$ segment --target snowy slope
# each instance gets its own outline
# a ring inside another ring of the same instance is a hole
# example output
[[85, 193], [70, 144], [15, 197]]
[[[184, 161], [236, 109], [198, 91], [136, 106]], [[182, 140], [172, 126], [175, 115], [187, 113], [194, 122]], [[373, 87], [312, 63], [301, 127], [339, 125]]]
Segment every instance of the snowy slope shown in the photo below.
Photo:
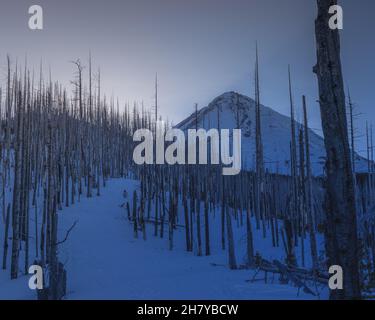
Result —
[[[219, 120], [220, 129], [232, 129], [237, 128], [237, 111], [239, 115], [238, 121], [242, 130], [242, 154], [243, 168], [250, 169], [255, 169], [255, 101], [248, 97], [234, 92], [227, 92], [216, 98], [206, 107], [202, 109], [198, 112], [198, 128], [210, 129], [211, 128], [217, 128], [219, 110]], [[262, 136], [264, 147], [264, 156], [265, 166], [269, 171], [284, 174], [290, 174], [290, 132], [291, 122], [290, 118], [279, 113], [268, 107], [261, 105]], [[322, 176], [325, 156], [325, 151], [323, 138], [311, 130], [309, 132], [311, 159], [313, 174]], [[175, 126], [184, 130], [191, 128], [195, 128], [195, 113]], [[357, 172], [363, 172], [367, 170], [367, 161], [363, 158], [357, 155], [356, 164]], [[298, 132], [299, 124], [296, 127], [296, 141], [298, 144]]]
[[[280, 285], [276, 276], [274, 283], [261, 281], [251, 283], [247, 282], [254, 274], [254, 270], [244, 270], [230, 271], [227, 266], [227, 252], [221, 250], [219, 217], [211, 220], [211, 239], [212, 255], [208, 257], [199, 257], [184, 251], [184, 230], [179, 228], [175, 235], [175, 247], [173, 251], [168, 250], [167, 235], [162, 239], [153, 237], [153, 225], [147, 225], [147, 240], [134, 239], [132, 227], [127, 220], [125, 210], [121, 205], [127, 200], [122, 197], [124, 188], [129, 194], [140, 185], [137, 181], [118, 179], [110, 181], [100, 197], [82, 198], [81, 202], [59, 212], [59, 239], [63, 239], [66, 232], [74, 222], [78, 220], [67, 241], [59, 247], [59, 259], [64, 263], [68, 273], [67, 299], [239, 299], [243, 300], [258, 299], [317, 299], [302, 292], [297, 296], [298, 289], [290, 285]], [[0, 299], [35, 299], [36, 294], [27, 287], [29, 276], [21, 276], [18, 280], [9, 281], [9, 270], [5, 271], [0, 270]], [[255, 250], [267, 251], [267, 258], [283, 259], [282, 248], [272, 248], [271, 239], [263, 239], [260, 232], [254, 231]], [[246, 233], [245, 227], [234, 225], [237, 264], [243, 263], [245, 257]], [[327, 292], [322, 292], [321, 299], [327, 298]], [[219, 266], [211, 266], [212, 262]]]

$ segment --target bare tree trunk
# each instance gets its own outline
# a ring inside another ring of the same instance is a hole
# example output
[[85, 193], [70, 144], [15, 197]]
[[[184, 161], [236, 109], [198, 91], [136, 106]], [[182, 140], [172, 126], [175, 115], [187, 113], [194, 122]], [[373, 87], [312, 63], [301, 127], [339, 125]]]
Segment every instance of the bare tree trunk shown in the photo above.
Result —
[[208, 209], [209, 211], [208, 204], [207, 186], [205, 183], [204, 192], [204, 209], [205, 227], [205, 255], [208, 256], [210, 255], [210, 244], [209, 225], [209, 214]]
[[4, 240], [3, 249], [3, 261], [2, 266], [3, 270], [5, 270], [7, 265], [7, 261], [8, 245], [8, 237], [10, 214], [10, 204], [8, 204], [6, 215], [5, 226]]
[[327, 216], [326, 237], [326, 250], [329, 265], [339, 265], [343, 268], [344, 276], [344, 290], [335, 290], [330, 292], [330, 299], [357, 299], [361, 298], [359, 271], [357, 225], [355, 199], [353, 177], [348, 138], [345, 105], [345, 98], [340, 53], [340, 42], [338, 30], [331, 30], [328, 23], [330, 18], [329, 11], [330, 6], [338, 4], [336, 0], [317, 0], [318, 12], [315, 27], [317, 50], [317, 64], [313, 70], [317, 74], [319, 86], [319, 98], [325, 146], [327, 155], [326, 164], [326, 198], [325, 207]]
[[309, 227], [310, 245], [312, 259], [313, 269], [316, 270], [318, 266], [318, 260], [317, 247], [315, 233], [315, 226], [313, 217], [312, 212], [312, 181], [311, 168], [310, 151], [308, 125], [306, 105], [306, 100], [304, 95], [303, 98], [303, 102], [304, 124], [305, 137], [306, 161], [306, 171], [307, 175], [306, 182], [306, 200], [307, 222]]
[[294, 248], [298, 241], [298, 224], [299, 218], [298, 214], [299, 208], [298, 187], [297, 166], [296, 136], [295, 129], [294, 106], [292, 90], [291, 74], [290, 70], [290, 66], [288, 66], [289, 95], [290, 101], [291, 134], [290, 153], [291, 165], [291, 179], [292, 183], [291, 192], [291, 211], [290, 215], [291, 229], [289, 234], [287, 231], [287, 236], [294, 237], [293, 245], [289, 248], [289, 263], [293, 264], [297, 261]]
[[251, 221], [251, 215], [250, 204], [248, 200], [248, 204], [246, 212], [246, 220], [247, 240], [247, 262], [249, 266], [253, 266], [254, 262], [254, 252], [253, 237]]
[[372, 186], [371, 183], [371, 165], [369, 159], [370, 161], [370, 147], [369, 128], [367, 120], [366, 123], [366, 137], [367, 155], [367, 179], [367, 185], [368, 191], [366, 205], [367, 206], [366, 211], [370, 207], [371, 203]]
[[221, 206], [220, 210], [221, 216], [221, 249], [224, 250], [225, 250], [225, 201], [224, 182], [224, 177], [221, 177]]
[[235, 255], [234, 242], [232, 226], [232, 222], [231, 217], [230, 210], [228, 206], [226, 206], [226, 213], [227, 231], [228, 247], [229, 267], [231, 270], [237, 269], [236, 259]]
[[134, 228], [133, 229], [134, 233], [134, 237], [137, 238], [138, 238], [138, 234], [137, 217], [137, 194], [136, 190], [134, 190], [133, 197], [133, 212], [132, 212]]
[[19, 248], [20, 234], [19, 230], [20, 224], [20, 171], [21, 144], [22, 124], [22, 108], [21, 93], [18, 94], [18, 89], [15, 89], [15, 96], [19, 95], [18, 99], [14, 102], [17, 107], [17, 118], [16, 133], [14, 150], [15, 154], [14, 177], [14, 181], [12, 211], [12, 229], [13, 233], [12, 238], [12, 248], [11, 271], [11, 279], [15, 279], [18, 277], [19, 257]]
[[355, 176], [356, 169], [355, 166], [355, 151], [354, 132], [354, 121], [353, 108], [353, 104], [351, 99], [350, 92], [348, 93], [349, 105], [350, 124], [350, 129], [351, 147], [351, 153], [352, 169]]
[[191, 251], [191, 242], [190, 238], [189, 221], [188, 203], [187, 200], [187, 178], [185, 178], [182, 183], [183, 183], [183, 200], [182, 198], [184, 210], [185, 225], [185, 229], [186, 247], [186, 251]]
[[264, 178], [264, 168], [263, 147], [261, 125], [260, 99], [259, 74], [258, 47], [256, 49], [256, 55], [255, 78], [255, 110], [256, 126], [255, 130], [256, 132], [255, 136], [256, 140], [256, 171], [255, 206], [256, 228], [260, 230], [260, 219], [262, 220], [263, 230], [263, 235], [265, 238], [265, 227], [263, 213], [263, 200]]

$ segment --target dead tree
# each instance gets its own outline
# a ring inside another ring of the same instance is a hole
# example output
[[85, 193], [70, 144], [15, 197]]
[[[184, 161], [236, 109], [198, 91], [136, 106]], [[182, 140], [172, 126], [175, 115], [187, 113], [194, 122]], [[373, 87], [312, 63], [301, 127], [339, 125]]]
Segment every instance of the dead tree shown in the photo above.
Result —
[[12, 211], [12, 248], [11, 271], [11, 279], [14, 279], [18, 277], [19, 259], [19, 248], [20, 234], [19, 230], [20, 222], [20, 184], [21, 176], [20, 178], [21, 146], [22, 124], [22, 95], [20, 90], [15, 88], [15, 94], [16, 98], [15, 103], [17, 107], [17, 116], [16, 133], [14, 149], [15, 154], [14, 181]]
[[237, 267], [235, 254], [234, 241], [232, 225], [232, 219], [230, 210], [231, 210], [227, 204], [226, 204], [225, 208], [226, 214], [227, 237], [228, 245], [228, 256], [229, 268], [233, 270], [238, 268]]
[[209, 224], [209, 209], [207, 189], [207, 183], [204, 184], [203, 199], [204, 197], [204, 210], [205, 230], [205, 255], [208, 256], [210, 255], [210, 243]]
[[354, 131], [354, 120], [353, 109], [353, 105], [350, 93], [348, 90], [349, 109], [350, 123], [350, 132], [351, 148], [351, 152], [352, 170], [354, 174], [356, 172], [355, 163], [355, 150]]
[[354, 185], [348, 138], [347, 123], [345, 108], [345, 97], [341, 64], [339, 30], [330, 30], [329, 23], [330, 16], [329, 7], [337, 4], [337, 0], [317, 0], [318, 14], [315, 24], [315, 30], [317, 50], [317, 63], [314, 69], [318, 79], [319, 87], [319, 98], [326, 153], [326, 199], [325, 203], [326, 219], [326, 251], [328, 259], [328, 265], [339, 265], [343, 268], [344, 276], [344, 290], [335, 290], [330, 292], [330, 299], [357, 299], [361, 298], [360, 286], [357, 227]]
[[262, 201], [263, 197], [264, 181], [264, 168], [263, 147], [261, 125], [260, 97], [259, 78], [259, 67], [258, 52], [258, 48], [256, 48], [256, 54], [255, 77], [255, 115], [256, 121], [255, 125], [256, 153], [256, 187], [255, 192], [256, 196], [255, 201], [255, 209], [256, 225], [257, 229], [260, 229], [260, 220], [262, 220], [263, 231], [263, 235], [265, 238], [265, 224], [263, 214], [263, 208]]
[[296, 259], [295, 252], [294, 248], [296, 243], [298, 243], [298, 231], [299, 227], [298, 224], [299, 216], [298, 218], [299, 207], [298, 188], [297, 165], [296, 135], [294, 108], [294, 103], [293, 98], [291, 76], [290, 70], [290, 66], [288, 66], [288, 80], [289, 88], [290, 108], [291, 130], [290, 156], [291, 168], [291, 188], [290, 219], [291, 227], [290, 232], [286, 232], [286, 237], [293, 237], [290, 239], [288, 239], [288, 243], [290, 243], [288, 259], [288, 263], [292, 264], [296, 263]]
[[303, 103], [304, 125], [305, 151], [306, 155], [306, 180], [305, 184], [306, 194], [306, 210], [308, 227], [309, 231], [310, 241], [310, 246], [313, 268], [313, 269], [317, 269], [318, 265], [318, 257], [316, 240], [315, 231], [315, 223], [313, 217], [312, 198], [313, 200], [312, 189], [312, 179], [311, 166], [310, 153], [309, 130], [308, 125], [306, 103], [306, 99], [303, 95]]
[[184, 213], [185, 229], [185, 237], [186, 247], [186, 251], [192, 251], [191, 241], [190, 236], [190, 232], [189, 227], [190, 229], [189, 218], [188, 201], [187, 199], [188, 195], [187, 176], [188, 175], [186, 175], [183, 180], [182, 184], [182, 201]]
[[8, 244], [8, 235], [9, 229], [10, 211], [10, 203], [7, 208], [5, 223], [4, 241], [3, 246], [3, 257], [2, 266], [3, 270], [5, 270], [7, 266], [7, 262]]

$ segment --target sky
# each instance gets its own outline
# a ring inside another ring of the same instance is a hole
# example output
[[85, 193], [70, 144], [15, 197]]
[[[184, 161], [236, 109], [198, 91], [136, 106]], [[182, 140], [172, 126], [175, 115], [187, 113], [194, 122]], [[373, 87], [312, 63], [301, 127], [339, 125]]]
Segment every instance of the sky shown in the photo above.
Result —
[[[6, 54], [11, 54], [12, 62], [23, 61], [27, 54], [28, 64], [37, 67], [42, 59], [45, 70], [51, 69], [52, 77], [69, 87], [75, 70], [70, 61], [80, 58], [87, 67], [90, 50], [95, 68], [101, 68], [102, 92], [119, 98], [121, 103], [138, 101], [148, 108], [154, 105], [154, 80], [157, 72], [159, 81], [159, 113], [176, 124], [192, 113], [195, 102], [201, 107], [205, 106], [217, 96], [227, 91], [235, 91], [254, 97], [254, 77], [255, 43], [259, 46], [260, 66], [261, 102], [283, 114], [289, 115], [289, 104], [287, 74], [288, 64], [291, 64], [294, 98], [298, 116], [301, 120], [301, 94], [307, 95], [310, 126], [321, 134], [317, 81], [311, 69], [316, 61], [314, 22], [316, 15], [316, 4], [314, 0], [86, 0], [0, 0], [0, 85], [4, 82], [6, 75]], [[345, 81], [356, 107], [357, 151], [363, 154], [366, 149], [364, 131], [366, 121], [375, 122], [373, 103], [375, 95], [375, 43], [373, 33], [375, 29], [375, 0], [341, 0], [344, 13], [344, 29], [341, 33], [343, 66]], [[44, 29], [37, 31], [28, 29], [28, 7], [36, 4], [42, 6], [44, 14]]]

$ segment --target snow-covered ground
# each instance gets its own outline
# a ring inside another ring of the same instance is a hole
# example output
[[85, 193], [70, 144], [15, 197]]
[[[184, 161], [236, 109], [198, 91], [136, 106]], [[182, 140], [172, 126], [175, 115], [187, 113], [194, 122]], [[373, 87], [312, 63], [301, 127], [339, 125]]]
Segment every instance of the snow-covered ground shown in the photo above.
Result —
[[[207, 257], [199, 257], [184, 251], [184, 231], [181, 227], [175, 234], [175, 247], [173, 251], [168, 250], [167, 236], [162, 239], [153, 237], [153, 225], [147, 225], [147, 240], [134, 239], [132, 227], [127, 221], [125, 209], [121, 205], [127, 200], [122, 197], [124, 188], [130, 194], [139, 185], [136, 181], [117, 179], [110, 181], [100, 197], [82, 198], [81, 202], [59, 212], [59, 240], [63, 239], [70, 226], [78, 219], [77, 224], [70, 234], [68, 240], [59, 247], [59, 259], [65, 264], [68, 274], [68, 285], [66, 299], [242, 299], [246, 300], [257, 299], [317, 299], [302, 292], [297, 296], [298, 289], [290, 285], [280, 285], [276, 276], [273, 283], [266, 283], [262, 280], [254, 282], [247, 282], [254, 274], [254, 270], [244, 270], [230, 271], [227, 267], [227, 254], [220, 249], [219, 225], [212, 222], [211, 241], [212, 255]], [[29, 276], [21, 276], [18, 280], [9, 281], [9, 270], [0, 271], [0, 299], [36, 299], [36, 293], [28, 288]], [[282, 259], [283, 253], [281, 248], [272, 248], [270, 238], [262, 239], [260, 233], [255, 232], [255, 250], [267, 248], [268, 258]], [[234, 221], [233, 226], [236, 237], [236, 253], [238, 265], [245, 259], [245, 227], [239, 227]], [[326, 298], [328, 293], [323, 293], [321, 299]], [[2, 258], [2, 247], [0, 253]]]

